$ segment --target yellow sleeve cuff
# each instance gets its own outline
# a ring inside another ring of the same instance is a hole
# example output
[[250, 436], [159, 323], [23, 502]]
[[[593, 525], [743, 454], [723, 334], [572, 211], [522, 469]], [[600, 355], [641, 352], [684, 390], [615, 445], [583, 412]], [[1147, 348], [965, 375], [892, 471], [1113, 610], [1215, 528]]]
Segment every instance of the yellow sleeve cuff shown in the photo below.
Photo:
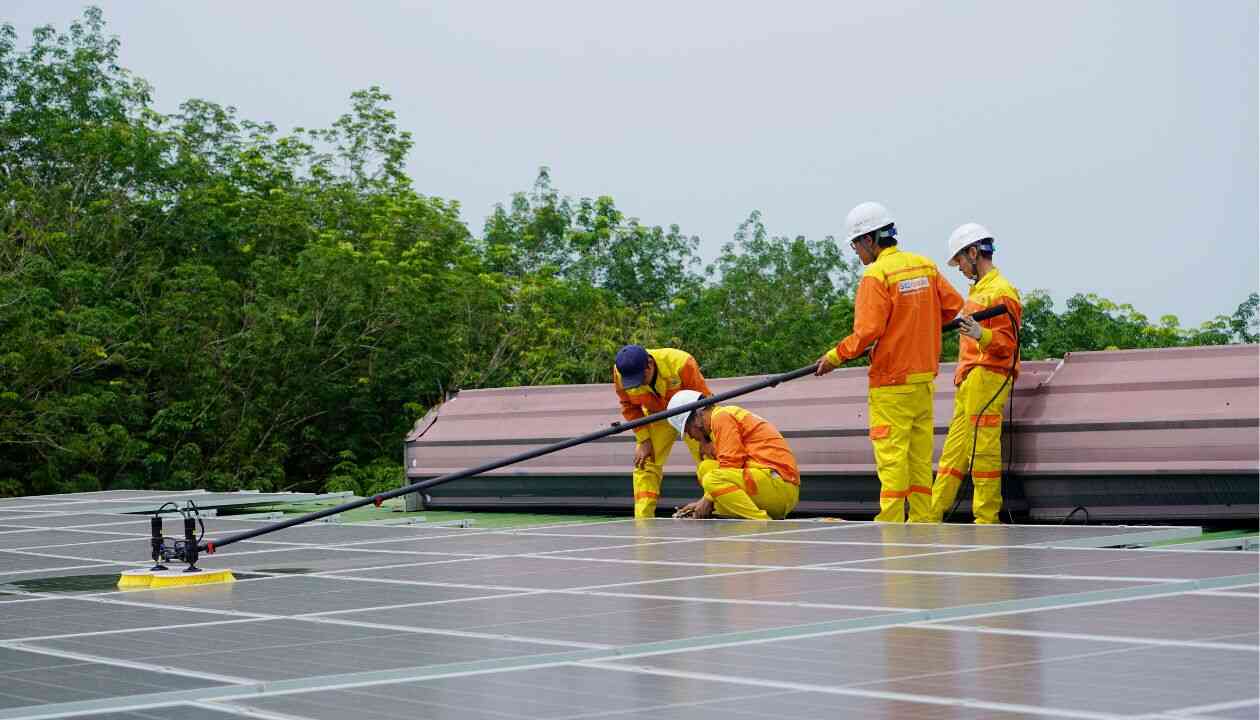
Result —
[[987, 328], [981, 327], [981, 336], [978, 341], [979, 347], [982, 352], [986, 350], [993, 338], [993, 331]]
[[636, 442], [642, 442], [650, 438], [649, 426], [642, 426], [634, 429], [634, 433], [636, 438]]
[[840, 366], [842, 362], [836, 349], [834, 347], [826, 353], [826, 358], [828, 362], [835, 366]]

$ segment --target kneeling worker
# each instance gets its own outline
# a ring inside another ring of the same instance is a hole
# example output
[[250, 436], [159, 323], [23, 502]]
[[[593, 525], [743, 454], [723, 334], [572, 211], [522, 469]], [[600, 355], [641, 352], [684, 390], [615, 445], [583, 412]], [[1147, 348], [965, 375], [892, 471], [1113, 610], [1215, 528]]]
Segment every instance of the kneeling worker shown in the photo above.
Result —
[[[993, 264], [993, 236], [986, 228], [972, 222], [956, 228], [949, 240], [950, 266], [957, 267], [973, 283], [962, 311], [958, 364], [953, 380], [957, 387], [953, 416], [932, 490], [932, 510], [935, 521], [940, 522], [953, 505], [962, 480], [970, 470], [973, 482], [973, 514], [977, 524], [996, 524], [1002, 504], [1001, 483], [1001, 429], [1004, 405], [1011, 392], [1019, 370], [1017, 331], [1023, 312], [1018, 292]], [[977, 323], [970, 315], [997, 305], [1004, 305], [1009, 313]]]
[[[665, 410], [670, 399], [680, 391], [691, 390], [709, 394], [710, 390], [696, 360], [685, 351], [669, 348], [647, 349], [640, 345], [625, 345], [616, 354], [613, 370], [614, 389], [619, 399], [623, 418], [631, 421]], [[678, 435], [667, 421], [658, 421], [635, 430], [636, 446], [632, 479], [635, 518], [650, 518], [655, 516], [661, 485], [663, 469]], [[683, 437], [696, 463], [700, 461], [698, 444]]]
[[[799, 499], [800, 476], [795, 459], [783, 436], [770, 422], [742, 408], [732, 405], [711, 405], [692, 412], [670, 417], [669, 421], [680, 434], [698, 443], [705, 454], [696, 472], [704, 493], [703, 497], [680, 509], [680, 514], [703, 518], [713, 515], [759, 520], [782, 519], [795, 507]], [[676, 393], [669, 403], [671, 409], [699, 400], [702, 394], [686, 390]]]

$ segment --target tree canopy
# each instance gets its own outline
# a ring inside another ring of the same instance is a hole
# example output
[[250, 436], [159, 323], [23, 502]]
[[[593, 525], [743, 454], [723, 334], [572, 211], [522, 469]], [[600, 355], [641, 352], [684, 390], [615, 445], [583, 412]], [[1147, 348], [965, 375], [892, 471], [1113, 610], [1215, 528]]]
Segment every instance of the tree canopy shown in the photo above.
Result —
[[[400, 440], [414, 420], [454, 389], [527, 384], [607, 382], [615, 349], [626, 342], [684, 347], [715, 377], [787, 370], [808, 363], [849, 331], [859, 264], [831, 238], [771, 237], [759, 212], [751, 212], [713, 264], [700, 268], [697, 239], [671, 224], [655, 225], [624, 215], [611, 197], [573, 198], [560, 193], [543, 167], [531, 189], [494, 208], [477, 236], [462, 223], [457, 202], [417, 193], [404, 167], [415, 141], [397, 125], [388, 94], [375, 86], [352, 94], [346, 113], [327, 128], [284, 131], [215, 103], [191, 99], [170, 115], [153, 109], [150, 86], [118, 65], [119, 41], [107, 35], [101, 11], [91, 8], [65, 31], [40, 27], [23, 49], [11, 24], [0, 26], [0, 495], [125, 488], [302, 490], [349, 489], [363, 493], [398, 483]], [[1182, 329], [1174, 316], [1153, 323], [1134, 309], [1094, 295], [1076, 295], [1057, 313], [1047, 292], [1026, 293], [1025, 358], [1054, 357], [1073, 350], [1256, 342], [1258, 296], [1254, 292], [1233, 312], [1194, 329]]]

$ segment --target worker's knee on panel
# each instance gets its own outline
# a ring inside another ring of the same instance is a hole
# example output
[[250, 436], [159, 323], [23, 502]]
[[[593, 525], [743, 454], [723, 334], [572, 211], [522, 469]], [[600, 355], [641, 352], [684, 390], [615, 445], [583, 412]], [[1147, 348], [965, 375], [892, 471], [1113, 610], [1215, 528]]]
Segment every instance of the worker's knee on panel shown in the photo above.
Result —
[[754, 520], [767, 520], [771, 519], [770, 515], [755, 503], [741, 487], [728, 487], [726, 491], [714, 496], [714, 501], [716, 514], [722, 517], [727, 517]]
[[769, 519], [784, 519], [796, 505], [799, 499], [799, 489], [797, 485], [789, 482], [776, 472], [767, 468], [754, 467], [744, 470], [744, 489], [754, 505], [764, 511]]

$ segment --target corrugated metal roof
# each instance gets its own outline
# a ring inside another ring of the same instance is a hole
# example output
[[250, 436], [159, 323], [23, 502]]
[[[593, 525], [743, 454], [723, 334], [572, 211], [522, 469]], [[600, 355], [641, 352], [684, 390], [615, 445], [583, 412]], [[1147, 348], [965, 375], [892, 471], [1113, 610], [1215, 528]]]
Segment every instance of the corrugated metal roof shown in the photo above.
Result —
[[[1254, 475], [1260, 471], [1260, 346], [1238, 346], [1071, 353], [1061, 361], [1024, 362], [1014, 401], [1014, 472], [1027, 476], [1073, 476]], [[611, 384], [473, 390], [462, 392], [421, 423], [406, 444], [407, 473], [411, 478], [432, 477], [585, 433], [621, 419]], [[811, 476], [875, 478], [873, 456], [867, 436], [867, 384], [865, 368], [851, 368], [820, 378], [804, 378], [731, 401], [772, 420], [790, 441], [807, 484]], [[488, 473], [489, 477], [624, 477], [628, 480], [634, 439], [627, 433]], [[942, 365], [936, 384], [936, 453], [943, 442], [953, 406], [952, 365]], [[686, 476], [694, 471], [686, 452], [679, 446], [667, 465], [666, 474]], [[713, 391], [723, 392], [758, 378], [746, 377], [711, 380]]]

